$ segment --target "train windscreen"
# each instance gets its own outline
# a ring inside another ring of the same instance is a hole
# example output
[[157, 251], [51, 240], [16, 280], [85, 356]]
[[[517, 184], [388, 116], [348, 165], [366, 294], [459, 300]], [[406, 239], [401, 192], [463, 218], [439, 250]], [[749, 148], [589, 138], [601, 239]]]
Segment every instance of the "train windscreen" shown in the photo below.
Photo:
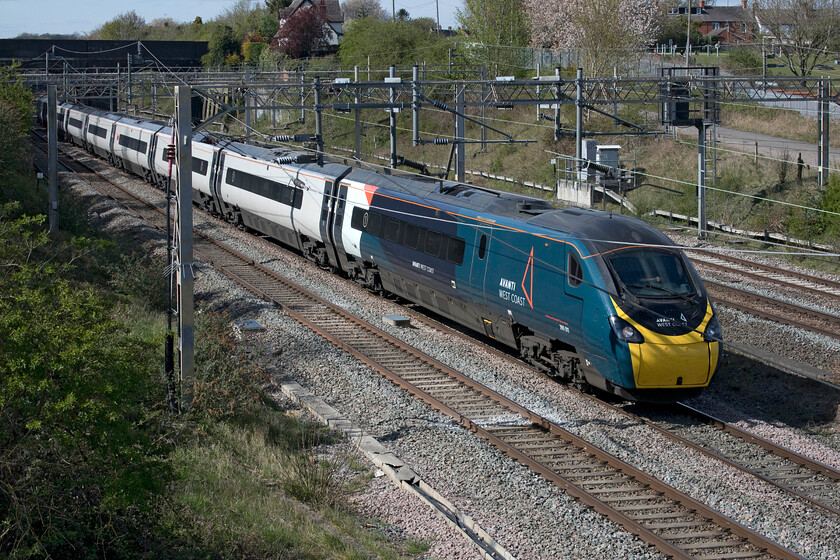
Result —
[[680, 254], [675, 252], [648, 248], [636, 248], [617, 251], [606, 259], [619, 286], [638, 298], [666, 298], [673, 297], [688, 298], [696, 295], [696, 290]]

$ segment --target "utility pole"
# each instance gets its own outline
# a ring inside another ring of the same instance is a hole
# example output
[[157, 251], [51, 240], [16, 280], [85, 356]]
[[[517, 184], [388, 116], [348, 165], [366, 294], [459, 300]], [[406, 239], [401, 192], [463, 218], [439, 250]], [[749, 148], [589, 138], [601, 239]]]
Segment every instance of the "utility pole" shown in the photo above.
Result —
[[[398, 166], [397, 149], [397, 132], [396, 128], [397, 122], [397, 116], [396, 111], [393, 106], [396, 102], [396, 88], [391, 84], [389, 95], [389, 101], [392, 106], [389, 110], [389, 128], [390, 150], [390, 167], [395, 170]], [[391, 65], [389, 72], [389, 79], [385, 81], [390, 83], [399, 82], [400, 78], [396, 78], [396, 70], [395, 65]]]
[[456, 85], [456, 103], [455, 126], [455, 180], [459, 182], [465, 182], [466, 162], [465, 150], [466, 146], [465, 139], [466, 134], [464, 112], [465, 114], [465, 91], [466, 85], [460, 83]]
[[698, 119], [696, 123], [698, 130], [698, 238], [703, 239], [707, 237], [706, 202], [706, 148], [708, 124], [702, 119]]
[[576, 80], [576, 98], [575, 102], [576, 108], [576, 155], [574, 167], [575, 171], [575, 180], [580, 181], [580, 171], [582, 167], [582, 162], [583, 156], [582, 151], [582, 141], [583, 133], [582, 129], [583, 107], [583, 82], [582, 68], [578, 68]]
[[690, 66], [690, 42], [691, 20], [691, 1], [687, 0], [687, 36], [685, 56], [685, 64], [687, 67]]
[[826, 187], [829, 177], [830, 143], [829, 133], [830, 126], [830, 88], [831, 80], [828, 78], [824, 78], [820, 81], [819, 88], [819, 115], [818, 120], [819, 142], [818, 160], [819, 172], [819, 187]]
[[54, 234], [58, 232], [58, 193], [57, 160], [57, 94], [55, 85], [48, 85], [48, 158], [48, 194], [49, 208], [48, 215], [49, 233]]
[[176, 187], [176, 260], [174, 264], [176, 272], [179, 333], [180, 377], [182, 400], [182, 412], [187, 412], [191, 406], [193, 395], [194, 363], [194, 276], [193, 266], [192, 165], [191, 145], [193, 136], [191, 121], [191, 86], [175, 86], [177, 178]]

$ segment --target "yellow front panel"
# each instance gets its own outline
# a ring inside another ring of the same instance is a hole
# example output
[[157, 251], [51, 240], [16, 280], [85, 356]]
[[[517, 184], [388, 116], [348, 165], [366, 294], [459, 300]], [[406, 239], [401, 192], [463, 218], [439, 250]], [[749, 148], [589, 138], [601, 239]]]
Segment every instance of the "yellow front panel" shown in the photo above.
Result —
[[636, 387], [641, 388], [674, 387], [681, 386], [690, 387], [705, 386], [709, 380], [710, 362], [709, 343], [702, 342], [693, 344], [658, 344], [644, 343], [640, 345], [630, 345], [640, 347], [640, 363], [638, 369], [634, 368], [636, 375]]
[[[641, 333], [645, 341], [641, 344], [628, 344], [632, 360], [636, 388], [702, 387], [708, 385], [711, 373], [716, 368], [719, 351], [719, 343], [707, 343], [701, 335], [712, 316], [711, 305], [707, 303], [707, 312], [697, 331], [678, 336], [668, 336], [653, 332], [634, 321], [613, 302], [618, 316], [628, 322]], [[681, 377], [681, 384], [677, 384]]]

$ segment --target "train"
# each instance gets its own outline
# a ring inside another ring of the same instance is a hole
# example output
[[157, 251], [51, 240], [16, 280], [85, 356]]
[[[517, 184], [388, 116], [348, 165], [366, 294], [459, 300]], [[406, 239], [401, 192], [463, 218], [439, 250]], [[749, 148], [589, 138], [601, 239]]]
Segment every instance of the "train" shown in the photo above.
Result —
[[[319, 156], [302, 149], [244, 143], [197, 132], [192, 142], [193, 200], [200, 207], [235, 224], [276, 239], [322, 267], [339, 273], [372, 291], [399, 296], [513, 349], [522, 359], [558, 380], [635, 401], [667, 402], [694, 396], [709, 384], [719, 366], [723, 339], [715, 309], [697, 272], [681, 249], [660, 231], [638, 219], [606, 211], [571, 207], [557, 209], [545, 200], [427, 176], [372, 170], [351, 160]], [[156, 185], [163, 185], [169, 170], [167, 146], [174, 143], [171, 124], [103, 111], [72, 103], [60, 103], [57, 109], [59, 135]], [[46, 122], [46, 99], [39, 100], [38, 117]]]

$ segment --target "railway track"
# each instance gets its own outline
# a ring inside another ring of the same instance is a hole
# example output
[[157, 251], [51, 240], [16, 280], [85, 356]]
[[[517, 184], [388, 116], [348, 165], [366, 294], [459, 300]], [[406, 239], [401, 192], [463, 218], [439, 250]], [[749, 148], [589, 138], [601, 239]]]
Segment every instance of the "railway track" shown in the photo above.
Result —
[[[300, 322], [369, 365], [396, 384], [484, 439], [502, 451], [668, 555], [677, 558], [799, 558], [801, 557], [584, 441], [567, 431], [425, 355], [335, 306], [292, 284], [287, 280], [207, 236], [196, 233], [195, 254], [257, 295], [279, 306]], [[102, 191], [160, 229], [165, 225], [162, 211], [90, 171], [80, 170]]]
[[[649, 426], [671, 441], [695, 450], [796, 496], [835, 515], [840, 516], [840, 470], [827, 465], [772, 442], [683, 403], [676, 403], [671, 407], [647, 407], [639, 404], [617, 405], [588, 394], [580, 393], [580, 397], [592, 400], [594, 406], [601, 406], [618, 413], [633, 421]], [[476, 342], [475, 338], [433, 318], [420, 311], [411, 310], [412, 318], [429, 324], [439, 329], [445, 329], [453, 335]], [[522, 364], [519, 360], [504, 350], [484, 343], [484, 349], [499, 359]], [[547, 376], [535, 369], [534, 375]]]
[[[712, 298], [716, 303], [778, 323], [791, 326], [840, 340], [840, 316], [802, 305], [791, 303], [739, 288], [712, 278], [704, 277], [704, 282]], [[686, 252], [695, 264], [701, 267], [724, 273], [735, 278], [744, 278], [770, 284], [781, 289], [814, 296], [822, 301], [840, 301], [840, 283], [831, 280], [787, 270], [780, 270], [771, 266], [746, 260], [731, 256], [687, 250]]]
[[788, 270], [781, 270], [775, 267], [727, 255], [693, 251], [689, 249], [686, 253], [694, 263], [700, 265], [723, 272], [749, 278], [754, 280], [771, 283], [800, 292], [808, 293], [815, 296], [840, 301], [840, 283], [832, 280]]
[[840, 316], [812, 309], [730, 286], [704, 277], [703, 281], [711, 298], [715, 303], [753, 315], [780, 324], [798, 328], [835, 339], [840, 339]]
[[840, 517], [840, 471], [788, 449], [683, 403], [676, 403], [672, 409], [646, 410], [639, 415], [634, 415], [670, 438], [759, 478], [834, 514]]

